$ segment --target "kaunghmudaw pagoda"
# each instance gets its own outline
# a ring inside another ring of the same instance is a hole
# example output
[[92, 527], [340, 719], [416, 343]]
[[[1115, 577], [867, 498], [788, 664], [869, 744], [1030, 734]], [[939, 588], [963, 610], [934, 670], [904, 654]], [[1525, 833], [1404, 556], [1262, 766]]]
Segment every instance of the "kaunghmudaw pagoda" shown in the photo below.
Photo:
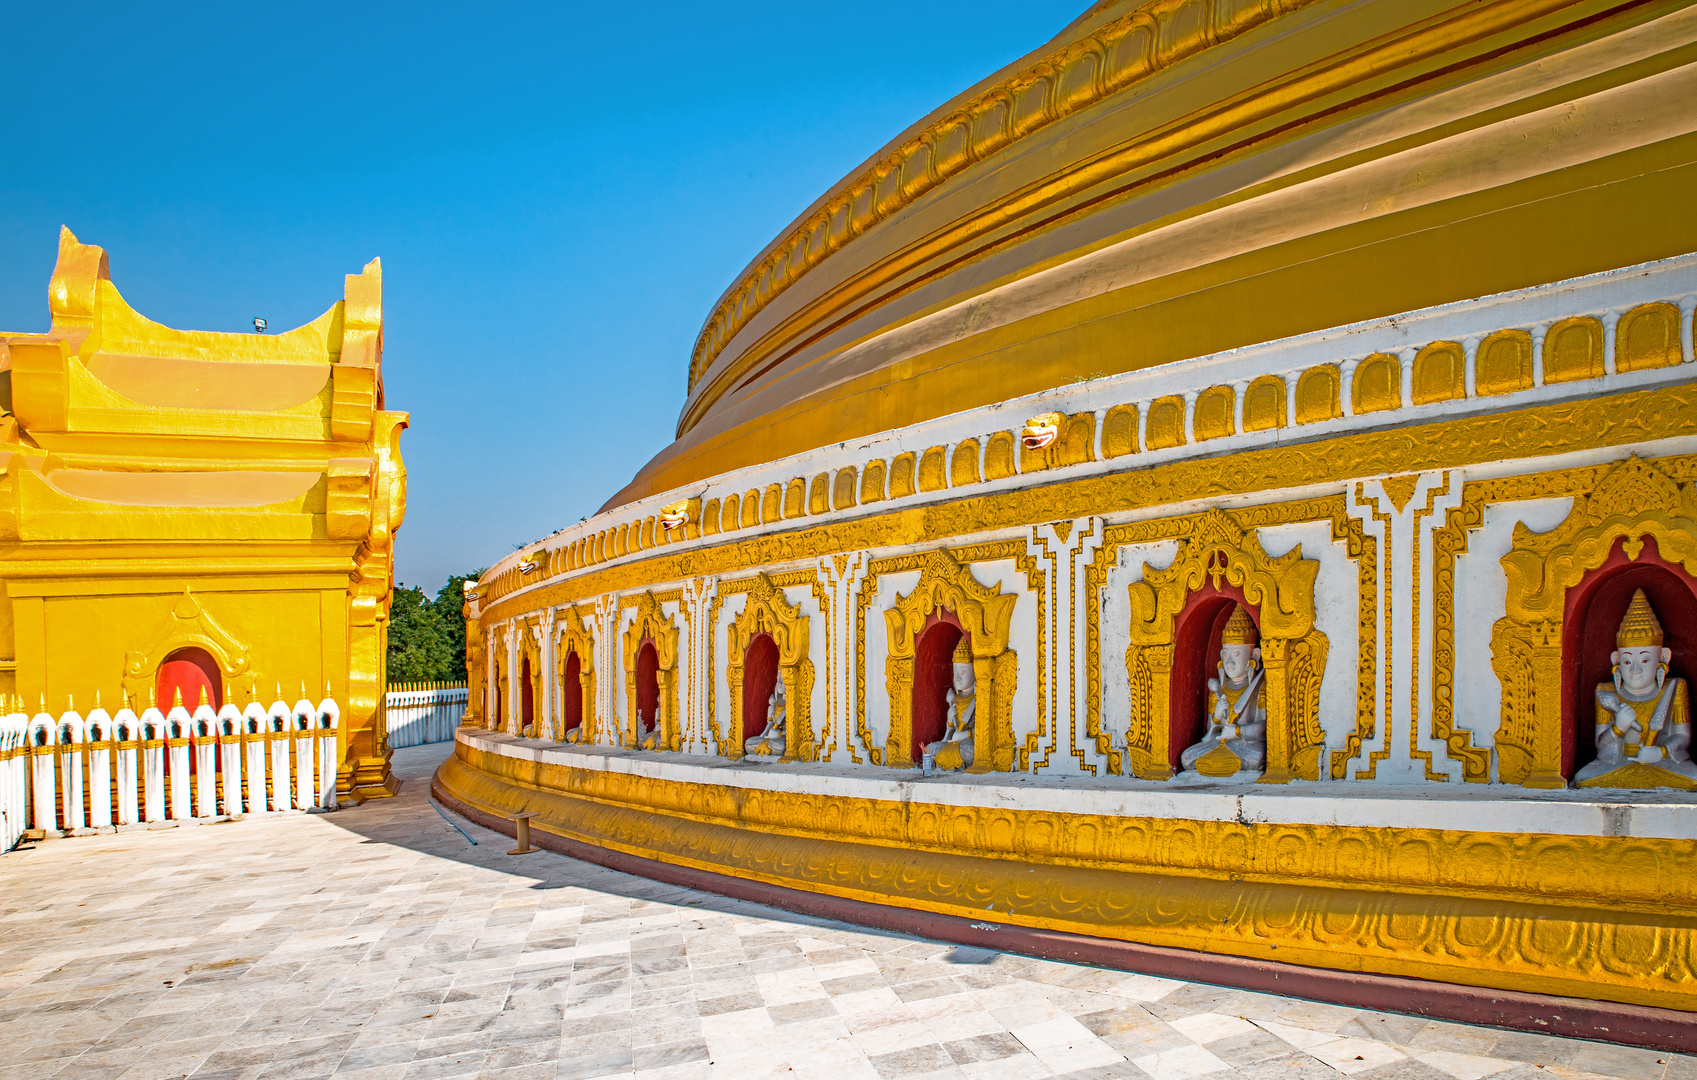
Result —
[[1052, 41], [934, 110], [816, 200], [730, 285], [695, 342], [676, 437], [591, 519], [522, 548], [467, 588], [473, 703], [436, 793], [482, 821], [528, 814], [538, 843], [610, 865], [809, 912], [987, 946], [1301, 995], [1628, 1041], [1655, 1025], [1697, 1027], [1697, 781], [1688, 680], [1697, 676], [1697, 404], [1692, 372], [1697, 278], [1697, 5], [1563, 0], [1125, 0], [1096, 4]]

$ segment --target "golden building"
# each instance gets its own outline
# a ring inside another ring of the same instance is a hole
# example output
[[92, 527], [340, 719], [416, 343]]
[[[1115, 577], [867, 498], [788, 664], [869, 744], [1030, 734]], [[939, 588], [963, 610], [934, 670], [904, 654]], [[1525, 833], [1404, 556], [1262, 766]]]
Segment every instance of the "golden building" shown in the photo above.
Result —
[[[1129, 964], [1147, 970], [1618, 1039], [1657, 1023], [1690, 1035], [1697, 994], [1697, 785], [1684, 679], [1697, 674], [1697, 419], [1691, 331], [1697, 279], [1697, 6], [1508, 0], [1124, 0], [1094, 5], [1053, 41], [933, 111], [817, 200], [724, 293], [696, 343], [677, 437], [593, 518], [503, 558], [468, 593], [473, 720], [437, 777], [438, 792], [484, 820], [531, 810], [538, 841], [659, 876], [960, 940]], [[1536, 994], [1589, 999], [1551, 1011]]]
[[407, 414], [383, 411], [381, 269], [376, 261], [346, 280], [345, 296], [314, 322], [277, 335], [179, 331], [152, 322], [131, 309], [110, 279], [106, 252], [80, 242], [66, 229], [50, 284], [51, 330], [44, 334], [0, 334], [0, 450], [5, 462], [0, 487], [0, 656], [0, 690], [24, 712], [169, 707], [180, 690], [187, 709], [291, 700], [334, 700], [341, 710], [337, 789], [364, 798], [393, 793], [382, 706], [393, 540], [405, 508], [405, 472], [397, 445]]

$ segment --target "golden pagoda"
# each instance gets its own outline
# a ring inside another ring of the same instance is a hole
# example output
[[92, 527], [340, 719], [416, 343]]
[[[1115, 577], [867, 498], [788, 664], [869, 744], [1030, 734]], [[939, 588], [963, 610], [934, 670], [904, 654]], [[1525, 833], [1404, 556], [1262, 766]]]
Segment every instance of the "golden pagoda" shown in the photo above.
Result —
[[[467, 590], [473, 709], [435, 783], [438, 795], [487, 824], [528, 811], [537, 843], [634, 871], [810, 912], [996, 948], [1127, 966], [1140, 971], [1608, 1039], [1657, 1023], [1697, 1031], [1697, 804], [1684, 683], [1697, 661], [1697, 198], [1697, 5], [1686, 3], [1109, 0], [1092, 6], [1053, 40], [935, 109], [818, 198], [725, 290], [694, 345], [677, 436], [592, 518], [505, 556]], [[1617, 628], [1640, 590], [1665, 627], [1665, 657], [1616, 645]]]

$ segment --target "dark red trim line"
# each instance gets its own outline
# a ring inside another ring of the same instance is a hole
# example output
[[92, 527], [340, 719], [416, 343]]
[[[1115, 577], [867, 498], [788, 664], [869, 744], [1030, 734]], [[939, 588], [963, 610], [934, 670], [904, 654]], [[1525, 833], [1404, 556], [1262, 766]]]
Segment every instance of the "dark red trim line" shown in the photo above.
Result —
[[[963, 917], [849, 899], [748, 880], [601, 848], [532, 828], [531, 843], [550, 851], [630, 874], [808, 915], [997, 951], [1302, 998], [1353, 1007], [1410, 1014], [1445, 1020], [1688, 1053], [1697, 1050], [1697, 1013], [1608, 1002], [1463, 986], [1407, 977], [1345, 972], [1125, 942], [1072, 933], [974, 921]], [[486, 828], [513, 836], [515, 823], [468, 806], [449, 793], [433, 777], [432, 792], [437, 801]]]

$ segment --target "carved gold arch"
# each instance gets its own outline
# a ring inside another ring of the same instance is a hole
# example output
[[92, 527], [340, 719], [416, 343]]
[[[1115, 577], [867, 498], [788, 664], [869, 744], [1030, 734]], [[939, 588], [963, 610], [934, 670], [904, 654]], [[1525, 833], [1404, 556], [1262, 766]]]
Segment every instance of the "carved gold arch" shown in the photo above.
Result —
[[1193, 537], [1182, 541], [1172, 565], [1162, 571], [1143, 564], [1141, 580], [1128, 586], [1131, 617], [1126, 662], [1131, 692], [1131, 712], [1127, 734], [1129, 765], [1140, 779], [1166, 779], [1172, 775], [1168, 748], [1171, 718], [1170, 683], [1177, 617], [1192, 593], [1211, 580], [1217, 589], [1222, 581], [1240, 589], [1258, 616], [1268, 722], [1266, 768], [1261, 783], [1286, 783], [1293, 779], [1319, 780], [1325, 744], [1318, 717], [1319, 691], [1330, 643], [1315, 626], [1314, 586], [1320, 563], [1303, 558], [1300, 545], [1276, 560], [1262, 550], [1256, 531], [1245, 531], [1233, 516], [1217, 509], [1208, 511]]
[[147, 691], [153, 684], [158, 668], [171, 653], [181, 648], [198, 647], [205, 649], [217, 662], [227, 688], [226, 701], [235, 696], [253, 697], [257, 677], [250, 669], [249, 649], [236, 640], [205, 612], [189, 588], [185, 587], [164, 624], [155, 632], [153, 645], [146, 649], [130, 651], [125, 654], [122, 682], [125, 693], [132, 703], [147, 703]]
[[1012, 771], [1014, 746], [1011, 716], [1017, 676], [1015, 651], [1009, 648], [1011, 618], [1019, 597], [983, 586], [972, 574], [969, 566], [957, 562], [945, 549], [928, 552], [921, 568], [921, 577], [915, 588], [884, 612], [888, 637], [886, 680], [890, 711], [890, 727], [883, 760], [892, 767], [907, 768], [911, 762], [912, 704], [917, 637], [933, 612], [951, 610], [970, 637], [978, 691], [978, 717], [991, 722], [975, 724], [973, 772]]
[[1643, 551], [1645, 538], [1655, 538], [1661, 558], [1697, 576], [1697, 492], [1691, 484], [1683, 487], [1653, 464], [1633, 456], [1606, 473], [1588, 496], [1577, 496], [1565, 521], [1547, 533], [1534, 533], [1521, 522], [1515, 526], [1511, 550], [1500, 560], [1508, 581], [1504, 616], [1492, 626], [1492, 666], [1502, 686], [1500, 725], [1495, 737], [1500, 781], [1537, 788], [1566, 787], [1562, 769], [1562, 650], [1566, 592], [1607, 560], [1619, 540], [1628, 559], [1636, 560]]
[[731, 722], [725, 725], [721, 753], [734, 759], [743, 757], [742, 716], [743, 677], [747, 648], [760, 633], [770, 634], [778, 649], [778, 673], [783, 680], [787, 703], [785, 760], [812, 761], [817, 754], [811, 720], [811, 694], [815, 671], [809, 657], [810, 620], [801, 614], [799, 605], [788, 605], [782, 591], [762, 572], [748, 585], [746, 606], [727, 627], [727, 681]]
[[516, 685], [524, 679], [525, 659], [528, 659], [531, 684], [533, 734], [539, 738], [545, 722], [543, 712], [541, 645], [540, 630], [536, 619], [528, 618], [516, 623], [514, 631], [518, 636], [518, 649], [514, 659], [515, 695], [509, 711], [511, 716], [510, 733], [522, 736], [522, 686]]
[[623, 744], [628, 748], [637, 748], [637, 707], [636, 660], [643, 641], [650, 637], [655, 645], [658, 663], [659, 715], [659, 748], [675, 751], [681, 749], [681, 730], [679, 725], [676, 663], [678, 654], [679, 631], [670, 619], [662, 613], [660, 600], [651, 592], [644, 592], [633, 601], [637, 616], [624, 633], [622, 650], [628, 706], [622, 733]]
[[512, 632], [510, 627], [499, 626], [489, 630], [489, 651], [492, 673], [488, 699], [489, 711], [485, 725], [490, 730], [499, 730], [502, 724], [506, 722], [505, 713], [508, 705], [505, 687], [508, 667], [506, 652], [507, 637]]
[[[557, 623], [557, 670], [554, 677], [558, 690], [555, 701], [562, 703], [557, 709], [563, 725], [566, 662], [568, 655], [575, 651], [580, 658], [580, 675], [583, 710], [579, 741], [592, 742], [600, 735], [600, 719], [597, 709], [594, 639], [575, 608], [565, 608]], [[560, 731], [559, 736], [563, 739], [567, 733]]]

